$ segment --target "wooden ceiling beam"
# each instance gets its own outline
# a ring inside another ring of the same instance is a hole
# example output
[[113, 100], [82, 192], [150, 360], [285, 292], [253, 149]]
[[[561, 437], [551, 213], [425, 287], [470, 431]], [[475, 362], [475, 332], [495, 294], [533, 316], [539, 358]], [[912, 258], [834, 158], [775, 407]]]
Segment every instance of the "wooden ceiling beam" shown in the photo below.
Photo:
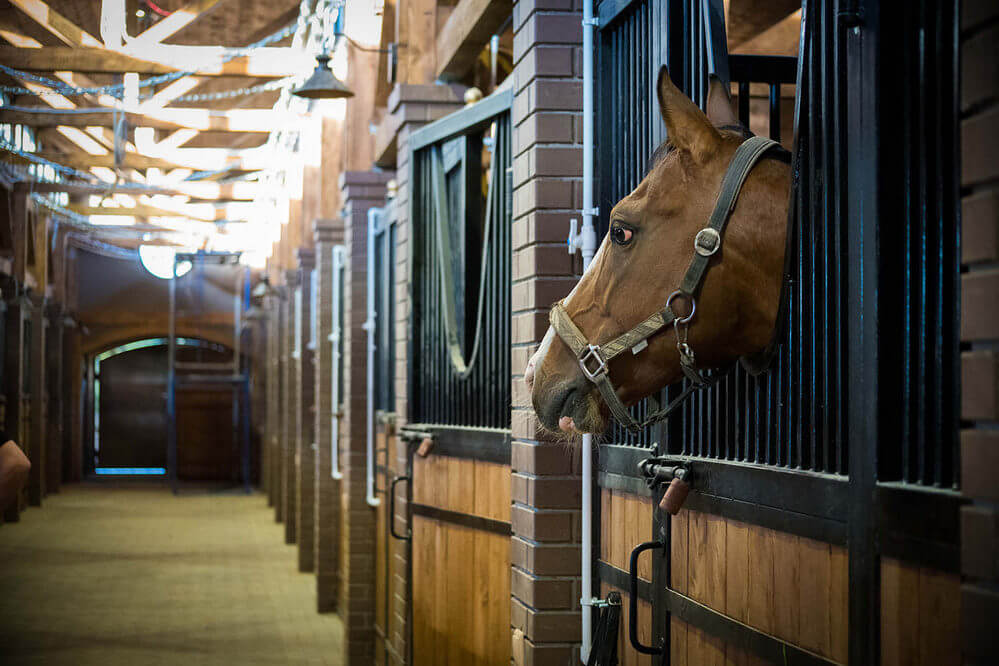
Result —
[[[224, 132], [245, 132], [268, 133], [281, 125], [294, 122], [298, 116], [262, 109], [245, 109], [229, 111], [214, 111], [184, 108], [180, 109], [164, 109], [145, 114], [124, 111], [129, 126], [133, 128], [142, 127], [172, 131], [181, 130]], [[0, 123], [20, 124], [32, 127], [113, 127], [115, 114], [108, 111], [93, 111], [89, 112], [46, 110], [42, 112], [21, 111], [0, 107]]]
[[127, 187], [110, 183], [106, 185], [88, 185], [77, 183], [61, 183], [36, 182], [32, 183], [15, 183], [15, 189], [23, 189], [35, 193], [66, 193], [72, 195], [100, 195], [118, 193], [133, 195], [162, 195], [173, 196], [182, 194], [174, 190], [151, 186], [143, 188], [138, 188], [134, 186]]
[[436, 44], [437, 77], [446, 80], [457, 80], [464, 76], [475, 63], [479, 55], [488, 44], [490, 39], [509, 17], [512, 13], [512, 3], [508, 0], [461, 0], [452, 12], [439, 33]]
[[195, 0], [174, 11], [137, 36], [132, 41], [133, 46], [139, 44], [154, 44], [159, 43], [172, 36], [216, 7], [222, 0]]
[[40, 0], [9, 0], [11, 4], [28, 16], [65, 44], [74, 47], [92, 47], [103, 48], [104, 46], [102, 42], [51, 8], [44, 2]]
[[213, 220], [193, 217], [178, 210], [173, 210], [145, 204], [137, 204], [133, 207], [101, 207], [70, 203], [65, 207], [76, 214], [87, 216], [130, 216], [138, 218], [163, 217], [186, 218], [198, 222], [212, 222]]
[[301, 51], [287, 47], [264, 47], [226, 61], [226, 49], [212, 46], [155, 45], [137, 52], [120, 52], [94, 47], [67, 48], [63, 47], [26, 48], [15, 46], [0, 46], [0, 63], [15, 69], [36, 72], [69, 71], [87, 73], [110, 74], [134, 72], [143, 75], [158, 75], [181, 71], [191, 71], [198, 76], [238, 76], [260, 78], [281, 78], [302, 73], [312, 62]]

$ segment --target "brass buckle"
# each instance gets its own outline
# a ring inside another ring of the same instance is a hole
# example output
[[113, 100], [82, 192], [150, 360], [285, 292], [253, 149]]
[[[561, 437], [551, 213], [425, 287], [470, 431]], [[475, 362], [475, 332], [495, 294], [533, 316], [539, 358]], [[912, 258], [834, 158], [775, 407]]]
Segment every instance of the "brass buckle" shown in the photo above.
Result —
[[[579, 364], [581, 369], [584, 374], [590, 381], [595, 383], [599, 378], [607, 373], [607, 363], [602, 354], [598, 346], [590, 344], [587, 349], [579, 358]], [[595, 367], [591, 370], [588, 364], [595, 363]]]
[[718, 231], [710, 227], [706, 227], [699, 231], [695, 237], [694, 242], [694, 248], [698, 255], [709, 257], [718, 251], [721, 245], [721, 237]]

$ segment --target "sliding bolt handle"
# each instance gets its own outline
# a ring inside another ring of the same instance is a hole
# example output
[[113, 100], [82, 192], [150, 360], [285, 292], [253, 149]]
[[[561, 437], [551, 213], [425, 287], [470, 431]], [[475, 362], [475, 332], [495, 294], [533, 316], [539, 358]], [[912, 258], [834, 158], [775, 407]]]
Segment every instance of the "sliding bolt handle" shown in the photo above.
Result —
[[690, 484], [685, 480], [678, 476], [673, 479], [667, 487], [658, 507], [672, 515], [677, 515], [684, 503], [690, 491]]

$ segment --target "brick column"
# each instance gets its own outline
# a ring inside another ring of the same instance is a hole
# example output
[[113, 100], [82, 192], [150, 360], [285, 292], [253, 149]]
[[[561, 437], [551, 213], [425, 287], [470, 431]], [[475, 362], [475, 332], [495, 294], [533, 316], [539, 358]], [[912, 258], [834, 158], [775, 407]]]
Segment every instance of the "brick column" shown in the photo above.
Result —
[[295, 454], [296, 494], [296, 521], [299, 562], [299, 571], [310, 572], [314, 570], [314, 554], [315, 462], [316, 444], [314, 434], [314, 347], [311, 338], [312, 292], [312, 275], [315, 263], [314, 250], [302, 248], [297, 251], [299, 288], [301, 295], [300, 321], [298, 328], [300, 356], [295, 368], [296, 404], [295, 414], [296, 424]]
[[332, 413], [340, 406], [332, 404], [332, 373], [333, 365], [331, 335], [333, 331], [332, 311], [333, 307], [333, 247], [342, 242], [343, 228], [341, 220], [317, 220], [314, 227], [315, 253], [318, 295], [316, 301], [318, 311], [314, 377], [315, 393], [315, 429], [316, 441], [314, 506], [315, 522], [314, 570], [316, 574], [318, 612], [328, 612], [336, 610], [339, 588], [339, 573], [338, 564], [341, 509], [340, 499], [341, 481], [332, 479]]
[[581, 488], [578, 467], [564, 446], [545, 441], [521, 376], [528, 360], [547, 330], [547, 313], [551, 304], [568, 293], [575, 281], [573, 266], [564, 244], [569, 220], [581, 206], [582, 147], [581, 15], [578, 2], [539, 0], [517, 2], [514, 7], [514, 157], [512, 350], [513, 391], [512, 444], [512, 606], [513, 655], [515, 664], [557, 666], [578, 664], [580, 632], [580, 560], [579, 533]]
[[995, 639], [999, 628], [999, 429], [999, 314], [995, 308], [999, 298], [999, 163], [995, 156], [999, 146], [999, 82], [995, 58], [999, 7], [993, 2], [967, 0], [962, 6], [961, 32], [962, 82], [961, 96], [962, 172], [962, 260], [967, 269], [961, 280], [961, 339], [971, 349], [962, 353], [961, 414], [964, 428], [961, 432], [961, 491], [971, 501], [961, 508], [962, 589], [961, 602], [962, 628], [962, 651], [965, 664], [999, 663], [999, 642]]
[[286, 543], [295, 544], [297, 535], [295, 505], [296, 495], [295, 480], [295, 452], [296, 420], [294, 416], [297, 399], [297, 393], [294, 379], [297, 362], [295, 351], [295, 293], [298, 275], [297, 271], [290, 270], [286, 272], [286, 298], [283, 304], [284, 314], [283, 320], [282, 381], [281, 407], [282, 413], [282, 450], [281, 503], [284, 518]]
[[383, 205], [385, 197], [385, 186], [390, 174], [371, 172], [344, 172], [340, 180], [344, 209], [346, 260], [344, 291], [344, 392], [341, 455], [343, 478], [341, 493], [342, 517], [340, 572], [343, 583], [340, 589], [340, 612], [344, 622], [347, 664], [370, 663], [374, 656], [375, 524], [375, 509], [366, 503], [366, 388], [367, 334], [363, 327], [366, 320], [367, 266], [367, 213], [370, 208]]

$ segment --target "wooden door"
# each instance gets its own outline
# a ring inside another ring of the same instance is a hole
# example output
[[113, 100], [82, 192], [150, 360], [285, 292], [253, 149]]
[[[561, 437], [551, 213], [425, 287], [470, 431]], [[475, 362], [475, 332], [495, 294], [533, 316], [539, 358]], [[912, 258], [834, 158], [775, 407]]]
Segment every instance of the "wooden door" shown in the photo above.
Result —
[[417, 666], [482, 666], [509, 663], [511, 657], [510, 624], [510, 464], [431, 452], [427, 457], [416, 456], [413, 465], [412, 484], [412, 582], [413, 664]]

